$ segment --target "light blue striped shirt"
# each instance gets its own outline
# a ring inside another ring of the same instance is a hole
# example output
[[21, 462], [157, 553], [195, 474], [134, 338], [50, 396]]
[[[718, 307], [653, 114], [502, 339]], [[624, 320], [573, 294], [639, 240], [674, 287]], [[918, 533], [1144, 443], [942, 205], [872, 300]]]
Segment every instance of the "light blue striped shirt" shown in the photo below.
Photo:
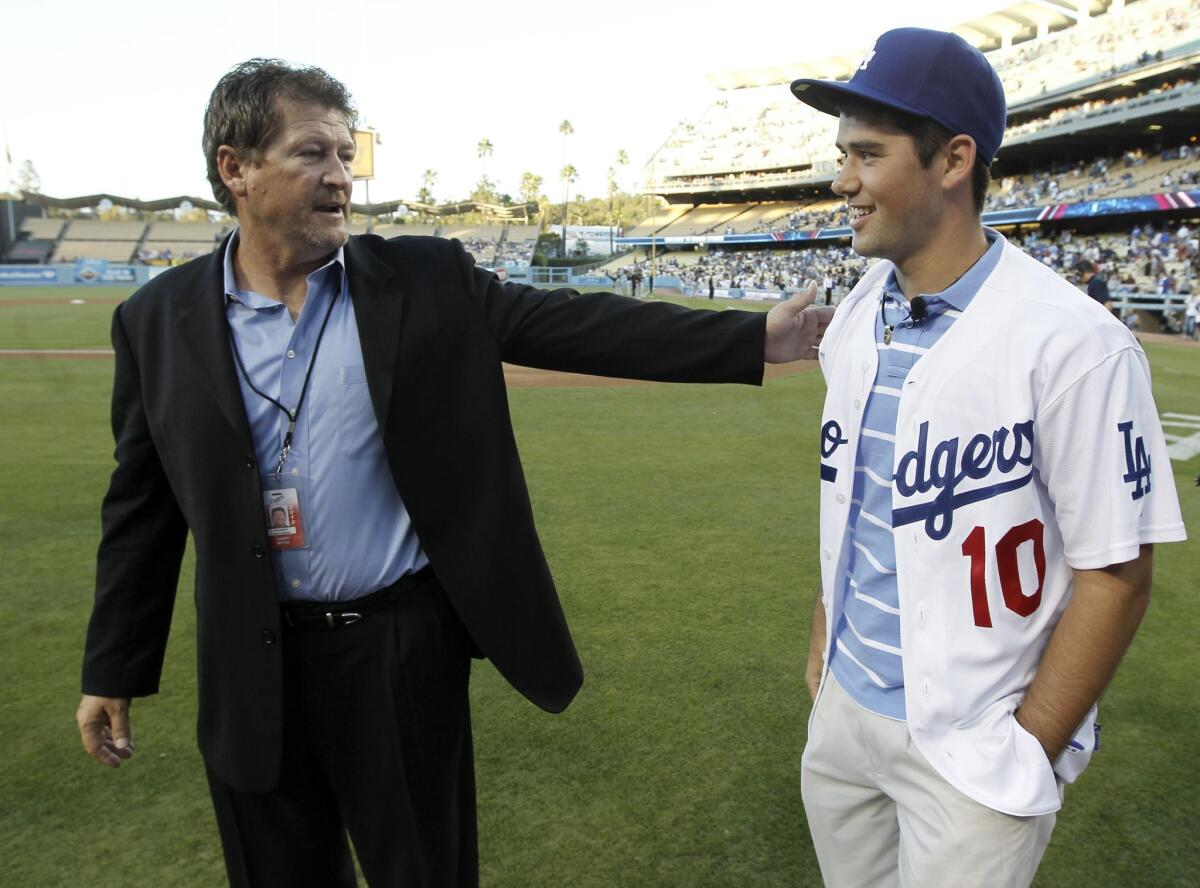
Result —
[[[1004, 243], [992, 232], [985, 229], [990, 245], [984, 255], [952, 285], [937, 295], [924, 295], [927, 316], [918, 323], [909, 322], [910, 308], [892, 272], [885, 283], [874, 328], [879, 359], [875, 380], [864, 409], [848, 523], [844, 607], [835, 628], [828, 666], [841, 686], [865, 709], [898, 720], [905, 719], [899, 603], [891, 519], [895, 434], [901, 387], [913, 366], [939, 340], [967, 307], [1000, 258]], [[892, 327], [890, 342], [885, 342], [887, 327]]]
[[[271, 551], [282, 600], [346, 601], [369, 594], [428, 564], [386, 461], [383, 442], [368, 391], [360, 343], [342, 249], [308, 277], [304, 307], [294, 323], [284, 304], [255, 292], [238, 290], [232, 262], [236, 232], [224, 254], [226, 314], [241, 361], [255, 386], [290, 409], [296, 406], [309, 360], [330, 301], [334, 300], [284, 469], [285, 478], [298, 480], [306, 548]], [[288, 418], [276, 405], [254, 393], [240, 369], [237, 373], [252, 434], [257, 462], [264, 474], [275, 472]]]

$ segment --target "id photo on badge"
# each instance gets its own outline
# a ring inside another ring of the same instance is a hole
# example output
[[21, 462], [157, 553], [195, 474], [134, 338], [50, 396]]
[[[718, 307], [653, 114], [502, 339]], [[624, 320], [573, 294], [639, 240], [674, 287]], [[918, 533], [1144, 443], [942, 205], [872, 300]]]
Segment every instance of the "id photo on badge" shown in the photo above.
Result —
[[306, 548], [301, 501], [301, 488], [299, 476], [287, 476], [269, 476], [264, 479], [264, 515], [269, 545], [276, 550]]

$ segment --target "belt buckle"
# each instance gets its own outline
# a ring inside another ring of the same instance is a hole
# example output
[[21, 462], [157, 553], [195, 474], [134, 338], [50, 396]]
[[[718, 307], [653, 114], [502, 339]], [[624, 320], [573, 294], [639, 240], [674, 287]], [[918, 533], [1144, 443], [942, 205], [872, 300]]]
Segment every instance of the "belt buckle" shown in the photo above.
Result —
[[360, 621], [363, 616], [361, 612], [337, 612], [329, 611], [324, 615], [327, 626], [331, 629], [354, 624]]

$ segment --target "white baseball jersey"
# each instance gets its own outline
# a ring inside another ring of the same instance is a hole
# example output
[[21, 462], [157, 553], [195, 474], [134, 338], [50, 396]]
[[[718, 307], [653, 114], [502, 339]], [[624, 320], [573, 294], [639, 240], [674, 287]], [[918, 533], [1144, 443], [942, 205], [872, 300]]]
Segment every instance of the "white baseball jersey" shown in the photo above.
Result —
[[[1072, 594], [1074, 569], [1094, 569], [1134, 560], [1142, 544], [1183, 540], [1185, 535], [1166, 447], [1151, 392], [1148, 363], [1135, 338], [1100, 305], [1007, 242], [1002, 256], [968, 308], [915, 367], [904, 383], [896, 423], [892, 526], [895, 545], [908, 731], [924, 756], [949, 783], [981, 803], [1013, 815], [1039, 815], [1061, 807], [1056, 777], [1070, 782], [1086, 765], [1094, 745], [1094, 709], [1053, 768], [1039, 743], [1013, 716], [1036, 672], [1041, 655]], [[827, 638], [839, 621], [846, 568], [846, 534], [862, 413], [876, 374], [875, 316], [891, 262], [880, 261], [841, 304], [819, 351], [828, 389], [821, 430], [821, 559]]]

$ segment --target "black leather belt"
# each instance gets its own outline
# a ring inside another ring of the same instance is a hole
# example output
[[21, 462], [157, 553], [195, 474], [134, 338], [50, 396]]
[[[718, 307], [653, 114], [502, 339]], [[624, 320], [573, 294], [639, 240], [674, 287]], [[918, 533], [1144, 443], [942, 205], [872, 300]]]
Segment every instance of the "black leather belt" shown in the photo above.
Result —
[[281, 614], [283, 625], [294, 630], [333, 630], [352, 625], [361, 621], [372, 614], [391, 608], [405, 594], [418, 587], [434, 576], [432, 568], [428, 564], [419, 571], [402, 576], [399, 580], [387, 587], [353, 600], [340, 602], [295, 601], [281, 603]]

